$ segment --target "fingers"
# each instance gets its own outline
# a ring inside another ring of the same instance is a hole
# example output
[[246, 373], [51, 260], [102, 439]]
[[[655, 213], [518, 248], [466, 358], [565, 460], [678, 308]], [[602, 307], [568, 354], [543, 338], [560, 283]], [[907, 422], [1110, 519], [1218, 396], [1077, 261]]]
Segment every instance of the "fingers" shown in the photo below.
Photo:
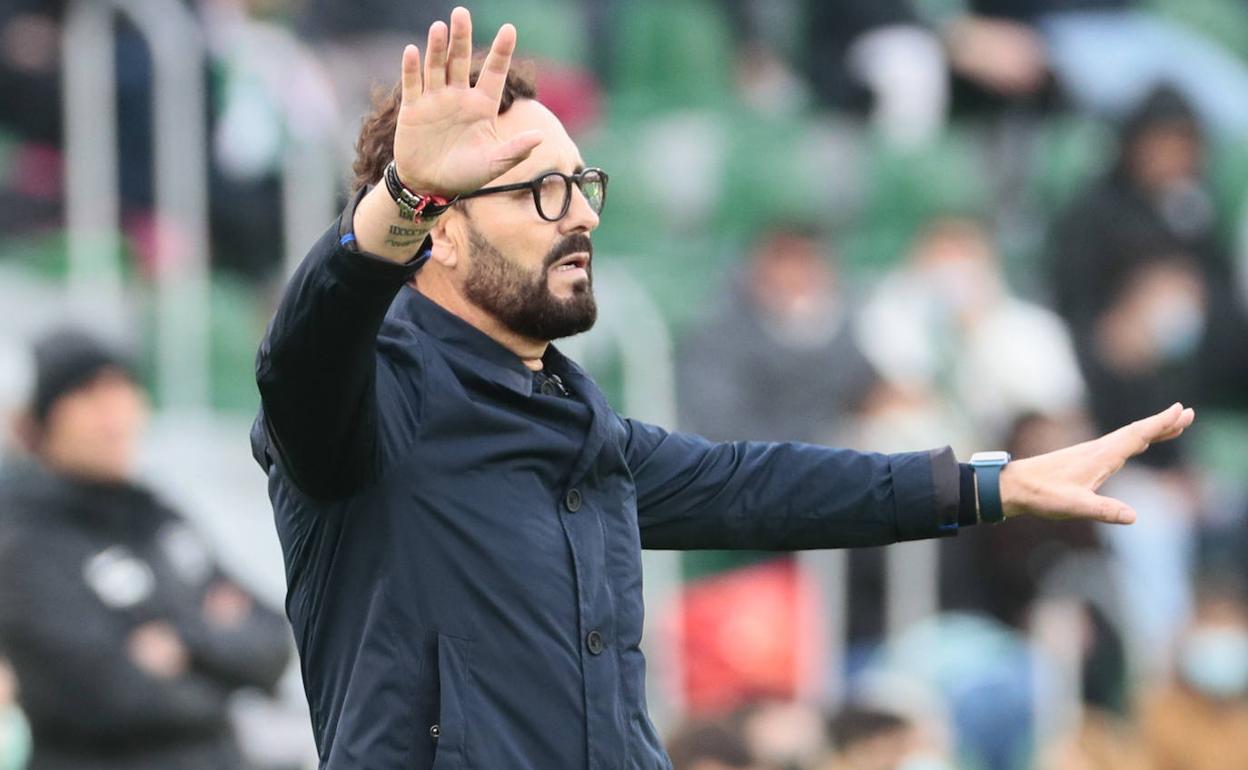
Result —
[[516, 42], [516, 29], [510, 24], [504, 24], [497, 33], [478, 78], [476, 87], [497, 102], [501, 100], [505, 84]]
[[403, 51], [401, 84], [402, 92], [402, 103], [409, 103], [415, 100], [423, 91], [422, 75], [420, 64], [420, 54], [418, 48], [413, 45], [407, 45]]
[[1091, 506], [1090, 515], [1092, 519], [1106, 523], [1126, 525], [1132, 524], [1137, 520], [1137, 515], [1133, 508], [1123, 502], [1113, 498], [1099, 495], [1093, 495], [1095, 503]]
[[467, 88], [469, 84], [469, 72], [471, 67], [472, 49], [471, 15], [464, 7], [456, 7], [451, 13], [449, 63], [448, 70], [448, 85], [457, 88]]
[[1104, 523], [1126, 525], [1133, 524], [1137, 518], [1136, 512], [1127, 504], [1114, 498], [1095, 494], [1090, 492], [1085, 495], [1081, 495], [1067, 506], [1067, 513], [1072, 517], [1096, 521]]
[[1154, 439], [1153, 443], [1167, 441], [1176, 438], [1184, 432], [1194, 421], [1195, 417], [1195, 411], [1191, 408], [1184, 408], [1181, 413], [1179, 418], [1171, 428]]
[[528, 130], [517, 134], [501, 145], [491, 165], [491, 169], [496, 177], [501, 175], [528, 157], [542, 140], [542, 133], [538, 130]]
[[1152, 443], [1173, 438], [1180, 434], [1194, 420], [1194, 412], [1183, 408], [1181, 404], [1176, 402], [1169, 408], [1152, 416], [1136, 421], [1108, 435], [1116, 447], [1126, 457], [1135, 456], [1145, 451]]
[[440, 90], [446, 86], [446, 69], [448, 53], [448, 32], [446, 24], [440, 20], [431, 25], [427, 39], [424, 84], [426, 91]]

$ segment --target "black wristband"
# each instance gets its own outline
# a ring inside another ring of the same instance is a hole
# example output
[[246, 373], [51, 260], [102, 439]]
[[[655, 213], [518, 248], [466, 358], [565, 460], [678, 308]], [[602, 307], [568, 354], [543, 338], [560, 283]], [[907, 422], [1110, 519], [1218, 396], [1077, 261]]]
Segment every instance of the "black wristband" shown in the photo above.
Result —
[[400, 217], [413, 221], [433, 218], [444, 212], [455, 202], [454, 198], [447, 199], [440, 196], [420, 194], [412, 191], [404, 185], [398, 175], [396, 163], [392, 160], [385, 167], [383, 178], [388, 192], [398, 207]]

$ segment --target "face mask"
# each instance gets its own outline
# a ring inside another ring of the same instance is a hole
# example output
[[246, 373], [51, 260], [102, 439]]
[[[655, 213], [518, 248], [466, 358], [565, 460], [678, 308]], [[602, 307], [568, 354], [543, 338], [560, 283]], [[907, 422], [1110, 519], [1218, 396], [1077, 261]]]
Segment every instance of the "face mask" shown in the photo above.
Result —
[[915, 754], [904, 758], [895, 766], [894, 770], [953, 770], [953, 766], [947, 761], [940, 757], [928, 754]]
[[1190, 355], [1200, 343], [1205, 328], [1205, 313], [1201, 305], [1187, 296], [1157, 305], [1149, 317], [1148, 323], [1157, 348], [1164, 360], [1171, 361], [1182, 359]]
[[1236, 697], [1248, 691], [1248, 632], [1221, 628], [1205, 628], [1193, 632], [1186, 640], [1181, 648], [1179, 664], [1181, 675], [1186, 682], [1200, 692], [1214, 698], [1225, 699]]
[[1161, 191], [1157, 203], [1160, 214], [1170, 228], [1181, 237], [1194, 238], [1207, 234], [1214, 226], [1215, 208], [1211, 197], [1194, 182], [1185, 180], [1169, 186]]
[[973, 309], [982, 304], [985, 299], [982, 272], [974, 264], [964, 261], [953, 261], [930, 267], [925, 271], [923, 278], [940, 313], [949, 316], [955, 316]]

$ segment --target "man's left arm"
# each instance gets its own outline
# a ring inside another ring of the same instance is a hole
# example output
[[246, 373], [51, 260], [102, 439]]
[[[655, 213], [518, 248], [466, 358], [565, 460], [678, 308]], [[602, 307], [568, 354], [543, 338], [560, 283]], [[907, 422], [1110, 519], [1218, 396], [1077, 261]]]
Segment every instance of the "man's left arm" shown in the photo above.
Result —
[[950, 449], [888, 455], [859, 452], [798, 443], [712, 442], [692, 434], [672, 432], [635, 420], [624, 419], [626, 459], [635, 482], [642, 547], [653, 549], [801, 549], [870, 546], [954, 534], [958, 526], [962, 470]]
[[[883, 455], [791, 443], [714, 443], [690, 434], [672, 433], [645, 423], [623, 418], [625, 458], [635, 482], [642, 547], [656, 549], [737, 548], [784, 549], [870, 546], [956, 533], [958, 525], [976, 522], [975, 475], [955, 461], [951, 450]], [[1116, 524], [1133, 524], [1137, 513], [1124, 502], [1098, 494], [1099, 487], [1129, 460], [1156, 443], [1177, 438], [1196, 418], [1193, 410], [1178, 404], [1090, 441], [1008, 464], [999, 476], [1000, 501], [1005, 518], [1026, 514], [1052, 519], [1084, 519]]]

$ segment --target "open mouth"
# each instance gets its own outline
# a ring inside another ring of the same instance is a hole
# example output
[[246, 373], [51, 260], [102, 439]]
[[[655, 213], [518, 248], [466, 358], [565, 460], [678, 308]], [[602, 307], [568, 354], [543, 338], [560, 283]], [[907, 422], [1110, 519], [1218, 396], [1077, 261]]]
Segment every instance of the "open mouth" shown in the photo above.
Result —
[[551, 270], [555, 272], [568, 271], [575, 269], [585, 269], [589, 266], [590, 259], [589, 255], [581, 252], [570, 255], [560, 260], [553, 265]]

